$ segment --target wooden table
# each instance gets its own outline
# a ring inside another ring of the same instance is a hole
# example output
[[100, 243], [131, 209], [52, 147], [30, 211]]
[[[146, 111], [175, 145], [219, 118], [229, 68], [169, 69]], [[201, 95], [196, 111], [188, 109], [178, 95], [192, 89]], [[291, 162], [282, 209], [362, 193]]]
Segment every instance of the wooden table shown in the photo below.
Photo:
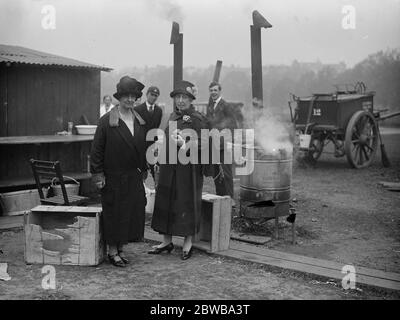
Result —
[[32, 144], [55, 143], [69, 143], [73, 142], [92, 141], [95, 135], [42, 135], [40, 136], [20, 136], [0, 137], [0, 145], [11, 145]]

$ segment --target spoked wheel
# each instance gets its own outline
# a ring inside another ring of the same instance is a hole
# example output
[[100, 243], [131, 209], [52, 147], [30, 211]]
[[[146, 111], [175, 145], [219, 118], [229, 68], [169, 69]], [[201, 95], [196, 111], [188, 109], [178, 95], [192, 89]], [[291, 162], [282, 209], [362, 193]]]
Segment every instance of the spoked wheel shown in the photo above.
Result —
[[311, 138], [309, 150], [306, 156], [308, 161], [312, 163], [315, 163], [321, 155], [324, 145], [324, 137], [320, 135], [316, 135], [318, 136], [312, 136]]
[[364, 111], [357, 111], [352, 117], [347, 125], [345, 137], [345, 150], [347, 159], [350, 165], [355, 168], [363, 168], [369, 166], [375, 155], [378, 143], [377, 124], [374, 117], [370, 112]]

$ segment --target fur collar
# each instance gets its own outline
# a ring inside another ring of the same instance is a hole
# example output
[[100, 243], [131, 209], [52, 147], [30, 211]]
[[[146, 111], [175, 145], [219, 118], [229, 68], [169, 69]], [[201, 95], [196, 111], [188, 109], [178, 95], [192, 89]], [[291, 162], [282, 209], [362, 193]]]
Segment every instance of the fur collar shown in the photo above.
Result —
[[[112, 127], [117, 127], [119, 126], [119, 122], [120, 114], [118, 109], [118, 105], [109, 111], [109, 125]], [[142, 117], [134, 110], [133, 109], [133, 113], [138, 121], [140, 125], [145, 125], [146, 123]]]

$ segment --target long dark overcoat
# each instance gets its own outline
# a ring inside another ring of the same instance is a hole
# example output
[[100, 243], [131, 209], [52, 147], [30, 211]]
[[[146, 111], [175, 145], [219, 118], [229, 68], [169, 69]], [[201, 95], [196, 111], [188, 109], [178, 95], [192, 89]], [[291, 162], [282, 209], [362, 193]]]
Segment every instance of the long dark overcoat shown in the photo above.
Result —
[[143, 238], [144, 230], [145, 208], [146, 201], [142, 175], [147, 168], [145, 153], [145, 138], [146, 132], [144, 120], [135, 111], [134, 132], [133, 136], [124, 121], [120, 118], [118, 108], [116, 107], [100, 119], [97, 127], [92, 146], [91, 155], [91, 170], [94, 182], [105, 179], [105, 186], [101, 191], [104, 233], [106, 243], [110, 245], [123, 244]]
[[[160, 169], [159, 180], [156, 191], [155, 204], [151, 225], [154, 230], [164, 234], [181, 236], [193, 235], [199, 231], [201, 208], [201, 202], [203, 182], [202, 164], [181, 164], [178, 159], [177, 164], [172, 164], [168, 156], [169, 150], [170, 128], [168, 125], [165, 133], [165, 137], [163, 145], [166, 149], [166, 164], [160, 164]], [[201, 157], [201, 149], [207, 147], [206, 139], [202, 140], [200, 130], [203, 128], [208, 128], [207, 122], [205, 117], [191, 107], [181, 114], [173, 113], [171, 115], [169, 121], [176, 121], [178, 129], [182, 130], [188, 128], [195, 129], [199, 139], [196, 141], [192, 140], [199, 151], [199, 157]], [[197, 205], [196, 215], [195, 213], [195, 200]]]

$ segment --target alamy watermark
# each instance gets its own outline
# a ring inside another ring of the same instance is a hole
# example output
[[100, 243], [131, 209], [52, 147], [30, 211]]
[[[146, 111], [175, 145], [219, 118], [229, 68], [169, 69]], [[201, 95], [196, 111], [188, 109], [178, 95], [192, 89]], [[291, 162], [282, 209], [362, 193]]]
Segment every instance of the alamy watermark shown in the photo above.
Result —
[[55, 30], [56, 28], [56, 10], [54, 6], [52, 5], [44, 5], [41, 10], [41, 14], [43, 15], [41, 22], [41, 25], [44, 30]]
[[46, 265], [42, 267], [41, 273], [46, 275], [42, 278], [42, 280], [41, 285], [44, 290], [51, 290], [49, 289], [55, 290], [56, 288], [56, 270], [54, 266], [50, 265]]
[[352, 265], [344, 265], [341, 272], [346, 275], [342, 278], [342, 288], [346, 290], [351, 289], [356, 289], [356, 270], [354, 266]]
[[[155, 137], [159, 139], [147, 149], [146, 158], [149, 164], [195, 164], [220, 164], [222, 161], [226, 164], [236, 164], [235, 171], [235, 175], [248, 175], [252, 173], [254, 169], [254, 129], [237, 129], [233, 130], [225, 129], [221, 130], [213, 129], [200, 129], [200, 137], [194, 129], [189, 128], [178, 130], [176, 121], [169, 121], [169, 133], [172, 135], [167, 139], [164, 131], [160, 129], [151, 129], [147, 134], [146, 141], [154, 141]], [[181, 140], [181, 145], [177, 147], [177, 140]]]
[[341, 24], [343, 29], [347, 30], [356, 29], [356, 10], [354, 6], [352, 5], [346, 5], [342, 7], [342, 14], [344, 14], [343, 19], [342, 17], [342, 22]]

